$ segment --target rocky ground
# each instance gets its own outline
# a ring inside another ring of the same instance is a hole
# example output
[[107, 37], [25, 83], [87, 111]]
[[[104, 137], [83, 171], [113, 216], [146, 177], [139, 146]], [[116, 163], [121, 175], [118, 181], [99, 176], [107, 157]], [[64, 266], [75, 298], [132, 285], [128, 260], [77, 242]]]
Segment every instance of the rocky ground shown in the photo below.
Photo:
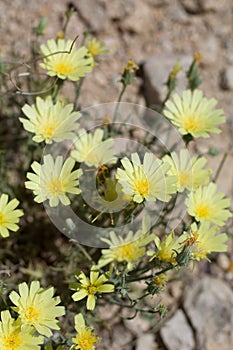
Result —
[[[228, 121], [224, 129], [224, 138], [220, 135], [211, 137], [211, 145], [229, 154], [218, 182], [219, 187], [229, 196], [233, 195], [232, 139], [233, 123], [233, 105], [232, 100], [233, 80], [233, 4], [231, 0], [78, 0], [71, 2], [63, 0], [50, 1], [46, 0], [35, 1], [23, 0], [0, 0], [0, 51], [6, 58], [9, 53], [9, 49], [13, 46], [26, 61], [31, 35], [31, 28], [37, 24], [40, 16], [47, 16], [48, 22], [44, 40], [55, 36], [60, 29], [62, 20], [67, 7], [72, 5], [76, 10], [68, 27], [67, 36], [73, 38], [78, 35], [81, 42], [83, 30], [89, 29], [104, 42], [109, 50], [107, 57], [85, 82], [82, 98], [82, 107], [99, 103], [116, 101], [120, 90], [119, 75], [129, 58], [133, 58], [141, 68], [135, 84], [126, 91], [125, 100], [148, 106], [156, 104], [164, 95], [163, 85], [166, 81], [168, 72], [179, 57], [185, 68], [195, 52], [199, 52], [202, 58], [200, 66], [200, 71], [203, 78], [202, 88], [208, 97], [216, 97], [219, 101], [219, 106], [224, 109]], [[110, 321], [111, 331], [105, 330], [101, 336], [105, 339], [100, 349], [129, 350], [151, 350], [155, 349], [182, 350], [213, 350], [217, 349], [228, 350], [233, 349], [233, 259], [232, 246], [230, 242], [228, 254], [219, 254], [211, 266], [206, 263], [200, 264], [189, 274], [185, 273], [181, 281], [174, 284], [164, 296], [164, 303], [172, 310], [169, 321], [158, 331], [151, 322], [143, 318], [130, 321]], [[208, 158], [210, 166], [216, 171], [222, 155]], [[196, 146], [203, 154], [208, 152], [209, 142], [200, 140]], [[108, 309], [107, 314], [114, 315]], [[23, 63], [22, 59], [15, 63]]]

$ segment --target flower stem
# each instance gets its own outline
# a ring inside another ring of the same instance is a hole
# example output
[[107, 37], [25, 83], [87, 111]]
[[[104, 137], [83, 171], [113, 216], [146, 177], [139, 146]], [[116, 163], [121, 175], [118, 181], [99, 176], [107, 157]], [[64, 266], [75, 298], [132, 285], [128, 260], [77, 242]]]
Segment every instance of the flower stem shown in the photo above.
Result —
[[117, 116], [119, 108], [120, 103], [122, 99], [124, 93], [126, 89], [126, 85], [123, 85], [122, 89], [119, 95], [116, 106], [113, 117], [112, 124], [115, 123]]
[[214, 177], [213, 181], [216, 182], [221, 172], [225, 162], [227, 158], [228, 154], [229, 153], [225, 152], [218, 167]]

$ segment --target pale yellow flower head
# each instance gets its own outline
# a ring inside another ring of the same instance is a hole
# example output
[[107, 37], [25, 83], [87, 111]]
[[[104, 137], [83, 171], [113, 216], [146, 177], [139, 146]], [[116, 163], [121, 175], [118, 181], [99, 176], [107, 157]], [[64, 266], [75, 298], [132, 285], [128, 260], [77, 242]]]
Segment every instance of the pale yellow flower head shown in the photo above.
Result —
[[9, 231], [17, 231], [20, 227], [16, 224], [19, 222], [19, 218], [23, 215], [23, 211], [19, 209], [14, 209], [18, 206], [19, 202], [17, 199], [13, 199], [9, 201], [9, 196], [6, 194], [2, 194], [0, 197], [0, 235], [5, 238], [9, 236]]
[[209, 182], [209, 177], [211, 173], [211, 169], [203, 169], [203, 168], [207, 161], [207, 159], [203, 157], [199, 158], [195, 157], [190, 158], [190, 155], [187, 149], [181, 149], [179, 153], [173, 152], [172, 151], [171, 156], [164, 156], [163, 161], [168, 163], [172, 166], [167, 173], [176, 177], [177, 181], [177, 189], [180, 193], [185, 189], [191, 190], [196, 188]]
[[101, 166], [101, 165], [110, 164], [116, 163], [117, 159], [115, 155], [116, 152], [114, 148], [114, 141], [111, 137], [103, 141], [104, 133], [104, 129], [97, 128], [93, 134], [88, 132], [82, 128], [78, 133], [78, 137], [74, 144], [75, 145], [75, 149], [71, 151], [71, 155], [76, 161], [81, 163], [84, 162], [88, 166], [93, 166], [97, 168]]
[[87, 297], [87, 303], [86, 305], [88, 310], [94, 310], [95, 307], [97, 294], [102, 293], [110, 293], [114, 291], [114, 285], [112, 284], [108, 284], [104, 283], [109, 280], [107, 279], [106, 274], [102, 274], [100, 277], [99, 275], [99, 271], [92, 269], [90, 273], [90, 278], [86, 277], [86, 275], [82, 272], [77, 276], [75, 277], [79, 280], [79, 285], [76, 292], [72, 295], [73, 300], [76, 301], [82, 300], [83, 298]]
[[44, 141], [48, 144], [53, 142], [51, 141], [59, 142], [70, 139], [73, 139], [75, 136], [75, 131], [79, 128], [79, 124], [77, 122], [81, 115], [79, 112], [73, 112], [73, 104], [64, 105], [64, 101], [59, 100], [54, 104], [50, 95], [44, 100], [38, 96], [36, 99], [36, 103], [31, 106], [27, 104], [23, 106], [22, 110], [28, 119], [24, 118], [19, 118], [23, 125], [25, 130], [35, 134], [32, 140], [39, 143]]
[[69, 157], [63, 163], [63, 157], [58, 155], [54, 162], [54, 158], [49, 154], [44, 156], [43, 163], [42, 165], [35, 161], [32, 163], [31, 167], [35, 173], [27, 173], [27, 178], [31, 181], [26, 181], [25, 184], [26, 188], [32, 190], [35, 196], [34, 200], [39, 203], [49, 200], [49, 205], [53, 207], [57, 206], [60, 202], [64, 205], [70, 205], [70, 200], [67, 195], [69, 193], [78, 194], [82, 191], [78, 188], [79, 182], [79, 178], [82, 174], [82, 170], [80, 169], [73, 171], [72, 170], [75, 164], [75, 161]]
[[166, 274], [162, 273], [152, 278], [152, 280], [150, 282], [150, 288], [151, 286], [154, 290], [159, 292], [160, 291], [164, 290], [166, 286], [168, 280], [168, 276]]
[[94, 59], [98, 56], [104, 54], [106, 54], [108, 51], [105, 45], [99, 40], [98, 40], [95, 38], [88, 37], [86, 41], [86, 44], [88, 51], [93, 58]]
[[185, 239], [186, 236], [182, 235], [177, 238], [174, 232], [172, 231], [169, 235], [165, 236], [165, 237], [162, 241], [157, 235], [154, 240], [157, 249], [154, 253], [154, 251], [148, 251], [147, 255], [152, 256], [151, 260], [155, 258], [161, 261], [172, 263], [174, 264], [176, 262], [176, 258], [177, 254], [181, 252], [182, 247], [181, 244]]
[[217, 191], [217, 186], [215, 183], [211, 183], [208, 185], [203, 187], [199, 187], [196, 191], [190, 193], [189, 197], [187, 198], [185, 202], [188, 209], [188, 213], [192, 216], [198, 221], [203, 222], [210, 222], [215, 224], [218, 226], [223, 226], [226, 222], [228, 218], [232, 217], [231, 213], [228, 209], [230, 205], [230, 199], [224, 197], [224, 193], [220, 192], [216, 193]]
[[30, 327], [23, 327], [19, 320], [14, 320], [11, 316], [9, 310], [1, 311], [0, 334], [0, 350], [39, 350], [42, 348], [39, 346], [43, 344], [43, 336], [33, 336], [33, 329]]
[[191, 231], [187, 239], [182, 243], [186, 243], [186, 247], [190, 245], [192, 254], [195, 260], [205, 259], [208, 260], [207, 255], [213, 252], [223, 252], [227, 251], [227, 245], [226, 243], [228, 238], [226, 233], [217, 234], [219, 228], [215, 226], [211, 226], [209, 222], [202, 222], [198, 227], [196, 223], [191, 224]]
[[12, 291], [9, 297], [15, 306], [14, 309], [19, 315], [22, 324], [27, 325], [33, 326], [37, 332], [45, 336], [50, 337], [52, 334], [51, 329], [55, 330], [59, 330], [58, 322], [56, 318], [61, 316], [65, 314], [65, 308], [62, 306], [57, 306], [60, 302], [60, 297], [54, 297], [54, 288], [43, 289], [38, 281], [32, 281], [30, 287], [25, 283], [26, 282], [19, 284], [19, 293]]
[[102, 267], [110, 263], [116, 263], [127, 262], [127, 269], [130, 270], [133, 268], [134, 264], [139, 262], [142, 257], [146, 255], [146, 247], [154, 238], [154, 234], [149, 234], [150, 226], [150, 222], [149, 217], [145, 216], [142, 223], [142, 228], [135, 233], [133, 231], [129, 231], [126, 238], [122, 238], [119, 234], [118, 237], [114, 231], [110, 231], [110, 239], [102, 238], [100, 239], [109, 245], [109, 249], [102, 249], [102, 256], [99, 261], [97, 266]]
[[167, 176], [170, 165], [166, 163], [162, 163], [159, 159], [155, 159], [154, 155], [151, 153], [145, 153], [143, 163], [141, 163], [138, 153], [133, 153], [131, 157], [131, 161], [126, 157], [121, 160], [124, 170], [117, 168], [116, 178], [122, 186], [122, 190], [124, 193], [133, 197], [133, 201], [139, 203], [143, 202], [145, 200], [150, 202], [158, 199], [166, 203], [171, 198], [171, 194], [176, 192], [176, 178], [172, 176]]
[[193, 91], [189, 90], [183, 91], [181, 98], [176, 92], [173, 96], [173, 103], [169, 99], [165, 105], [167, 109], [164, 110], [164, 115], [171, 120], [172, 123], [178, 127], [181, 135], [190, 134], [194, 137], [209, 137], [210, 132], [216, 133], [220, 133], [222, 131], [217, 127], [221, 124], [225, 122], [224, 111], [220, 109], [213, 110], [217, 103], [217, 100], [213, 99], [208, 99], [203, 96], [203, 92], [197, 89]]
[[96, 335], [91, 327], [87, 327], [83, 316], [81, 313], [80, 313], [75, 316], [75, 329], [77, 332], [76, 336], [72, 339], [73, 344], [70, 349], [85, 350], [94, 350], [95, 348], [95, 344], [100, 341], [100, 338], [96, 336]]
[[73, 81], [76, 81], [83, 77], [88, 73], [92, 71], [93, 67], [93, 58], [89, 53], [87, 48], [83, 46], [82, 48], [76, 49], [74, 42], [71, 40], [58, 39], [56, 42], [53, 38], [47, 41], [47, 46], [41, 44], [41, 51], [43, 55], [43, 63], [40, 64], [42, 68], [46, 69], [49, 76], [56, 76], [61, 79], [65, 79], [67, 78]]

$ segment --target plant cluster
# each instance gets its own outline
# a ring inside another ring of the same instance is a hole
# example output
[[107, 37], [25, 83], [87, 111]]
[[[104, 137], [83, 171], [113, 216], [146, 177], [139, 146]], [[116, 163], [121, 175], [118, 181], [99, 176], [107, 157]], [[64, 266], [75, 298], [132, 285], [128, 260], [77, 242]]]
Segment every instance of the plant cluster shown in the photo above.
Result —
[[[61, 297], [54, 297], [54, 287], [43, 288], [35, 277], [31, 283], [20, 282], [17, 291], [11, 291], [8, 298], [7, 279], [3, 280], [0, 293], [4, 304], [1, 308], [0, 337], [0, 346], [2, 350], [52, 349], [70, 349], [93, 350], [100, 339], [89, 325], [89, 314], [93, 315], [99, 304], [114, 304], [129, 311], [128, 318], [134, 318], [137, 313], [157, 314], [162, 318], [167, 310], [159, 301], [158, 297], [169, 281], [170, 271], [178, 271], [202, 259], [208, 260], [211, 253], [227, 251], [227, 233], [219, 232], [232, 215], [229, 209], [230, 201], [217, 187], [216, 178], [206, 166], [207, 160], [203, 155], [191, 155], [190, 142], [202, 137], [207, 138], [213, 133], [221, 132], [220, 126], [225, 122], [224, 111], [216, 108], [217, 101], [213, 98], [207, 99], [199, 88], [201, 81], [198, 71], [199, 56], [195, 55], [187, 74], [187, 89], [180, 94], [175, 92], [179, 72], [182, 68], [178, 61], [167, 79], [168, 93], [159, 110], [172, 129], [177, 129], [183, 142], [183, 148], [175, 144], [168, 149], [158, 146], [158, 139], [143, 129], [137, 137], [137, 127], [122, 121], [120, 105], [125, 91], [132, 82], [139, 67], [131, 59], [124, 68], [119, 82], [123, 88], [110, 116], [103, 115], [100, 125], [93, 129], [84, 124], [85, 114], [77, 110], [80, 105], [80, 94], [86, 75], [97, 69], [101, 58], [107, 51], [103, 43], [86, 33], [82, 44], [77, 49], [77, 40], [66, 39], [66, 29], [71, 13], [67, 13], [67, 21], [56, 39], [50, 39], [45, 43], [39, 44], [45, 29], [45, 19], [41, 20], [35, 31], [30, 60], [23, 64], [25, 71], [14, 76], [17, 68], [1, 59], [0, 66], [0, 84], [1, 96], [0, 134], [3, 140], [0, 152], [1, 161], [0, 178], [0, 235], [7, 240], [11, 231], [19, 231], [20, 219], [25, 232], [34, 228], [22, 217], [35, 207], [34, 220], [46, 220], [37, 213], [43, 208], [36, 203], [44, 203], [48, 211], [61, 216], [63, 208], [70, 206], [75, 214], [83, 221], [96, 229], [93, 246], [91, 237], [89, 247], [85, 247], [79, 242], [74, 243], [75, 232], [80, 230], [71, 217], [67, 217], [64, 224], [73, 243], [66, 281], [73, 292], [67, 298], [67, 315], [73, 316], [75, 332], [68, 332], [59, 325], [57, 317], [65, 317], [65, 308], [59, 305]], [[181, 195], [188, 214], [182, 218], [176, 228], [168, 231], [170, 215], [176, 208], [178, 195]], [[114, 139], [125, 136], [136, 141], [142, 148], [119, 155], [114, 146]], [[68, 83], [75, 89], [72, 100], [63, 96], [63, 87]], [[94, 178], [96, 191], [93, 195], [89, 180]], [[147, 300], [155, 298], [154, 306], [148, 306]], [[90, 202], [83, 197], [84, 187], [88, 195]], [[139, 217], [139, 223], [136, 228], [131, 224]], [[100, 234], [98, 228], [106, 228], [105, 234]], [[20, 154], [19, 159], [14, 158], [15, 153]], [[217, 172], [218, 177], [222, 166], [222, 162]], [[76, 259], [81, 254], [83, 261]], [[95, 202], [100, 209], [95, 209]], [[8, 151], [9, 144], [13, 148]]]

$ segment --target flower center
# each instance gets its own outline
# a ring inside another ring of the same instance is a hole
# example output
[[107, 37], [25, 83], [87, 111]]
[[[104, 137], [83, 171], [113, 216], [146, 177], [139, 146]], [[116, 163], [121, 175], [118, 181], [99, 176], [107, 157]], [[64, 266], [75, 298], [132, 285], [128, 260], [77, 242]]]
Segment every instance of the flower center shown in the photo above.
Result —
[[56, 195], [61, 194], [63, 191], [62, 183], [60, 179], [52, 179], [50, 183], [49, 182], [47, 187], [49, 192], [50, 192]]
[[140, 195], [144, 196], [148, 194], [149, 192], [149, 184], [147, 180], [145, 179], [140, 179], [135, 182], [135, 187], [136, 191], [140, 193]]
[[87, 291], [89, 295], [94, 295], [98, 290], [97, 286], [93, 285], [95, 284], [91, 284], [87, 287]]
[[33, 306], [29, 306], [31, 307], [28, 307], [25, 313], [25, 317], [28, 321], [34, 323], [32, 322], [38, 321], [39, 314], [38, 310], [36, 310]]
[[139, 258], [140, 258], [143, 253], [143, 249], [138, 247], [137, 244], [133, 243], [128, 243], [130, 244], [127, 244], [114, 248], [114, 254], [117, 260], [120, 261], [126, 261], [130, 262], [135, 261]]
[[210, 210], [208, 206], [203, 204], [199, 204], [201, 205], [198, 205], [195, 211], [197, 216], [201, 218], [202, 219], [208, 219], [210, 215]]
[[122, 261], [124, 260], [129, 261], [133, 260], [134, 254], [134, 252], [132, 244], [128, 244], [126, 245], [125, 245], [115, 248], [115, 254], [117, 258], [117, 260]]
[[6, 219], [4, 214], [0, 212], [0, 225], [4, 225], [6, 223]]
[[200, 129], [197, 119], [193, 116], [188, 116], [190, 117], [186, 117], [184, 121], [184, 129], [189, 132], [194, 132], [199, 130]]
[[158, 254], [156, 254], [159, 260], [163, 261], [172, 262], [170, 263], [174, 262], [174, 257], [175, 253], [174, 250], [170, 249], [167, 248], [169, 247], [165, 247], [163, 248], [156, 253]]
[[51, 138], [54, 134], [54, 132], [56, 128], [53, 124], [46, 124], [46, 125], [42, 127], [42, 133], [45, 138]]
[[59, 73], [63, 75], [66, 75], [70, 73], [72, 69], [72, 67], [70, 63], [68, 62], [58, 62], [56, 65], [55, 69], [57, 73]]
[[183, 172], [178, 173], [178, 182], [180, 186], [189, 186], [191, 183], [192, 178], [190, 174], [187, 172], [183, 171]]
[[3, 342], [2, 344], [5, 349], [10, 350], [15, 350], [19, 349], [21, 342], [19, 335], [16, 333], [12, 332], [3, 338]]
[[90, 54], [94, 57], [99, 54], [100, 50], [99, 46], [96, 44], [91, 44], [89, 45], [88, 46], [88, 50]]
[[86, 328], [88, 329], [83, 330], [80, 334], [77, 334], [76, 338], [76, 342], [79, 348], [83, 350], [91, 350], [93, 349], [96, 342], [98, 342], [99, 338], [94, 334], [92, 333], [90, 329]]

